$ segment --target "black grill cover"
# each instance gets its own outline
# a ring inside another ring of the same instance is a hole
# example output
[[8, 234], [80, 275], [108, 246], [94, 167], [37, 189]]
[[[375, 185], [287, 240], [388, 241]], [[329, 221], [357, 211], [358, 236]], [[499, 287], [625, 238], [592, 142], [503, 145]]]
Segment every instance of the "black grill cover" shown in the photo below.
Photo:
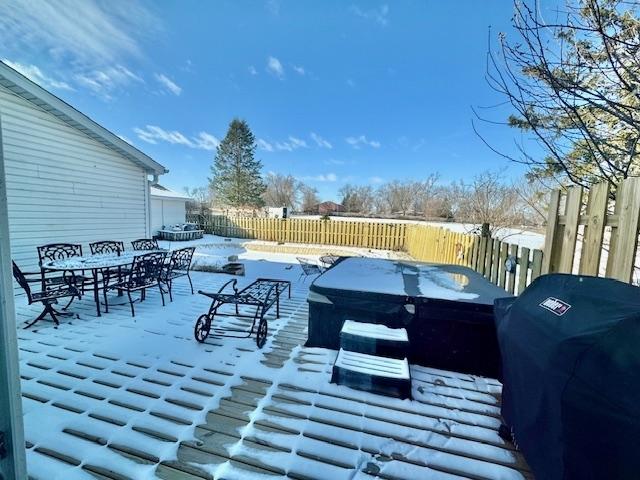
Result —
[[496, 299], [495, 313], [503, 370], [502, 415], [537, 478], [546, 480], [565, 479], [640, 479], [640, 288], [609, 279], [558, 274], [539, 277], [516, 299]]

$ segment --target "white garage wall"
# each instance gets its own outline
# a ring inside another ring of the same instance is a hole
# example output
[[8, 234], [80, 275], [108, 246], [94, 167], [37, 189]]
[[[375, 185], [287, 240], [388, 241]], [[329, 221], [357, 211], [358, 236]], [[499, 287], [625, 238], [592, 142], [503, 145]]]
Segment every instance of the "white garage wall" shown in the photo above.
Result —
[[184, 223], [186, 220], [186, 213], [185, 200], [162, 197], [158, 198], [151, 195], [151, 231], [153, 235], [164, 226], [168, 226], [178, 223]]
[[121, 240], [127, 243], [136, 238], [148, 237], [148, 183], [145, 171], [130, 161], [0, 86], [0, 111], [3, 117], [2, 131], [4, 148], [12, 258], [22, 267], [30, 269], [37, 264], [36, 246], [53, 242], [66, 242], [81, 243], [88, 254], [88, 242], [103, 240]]

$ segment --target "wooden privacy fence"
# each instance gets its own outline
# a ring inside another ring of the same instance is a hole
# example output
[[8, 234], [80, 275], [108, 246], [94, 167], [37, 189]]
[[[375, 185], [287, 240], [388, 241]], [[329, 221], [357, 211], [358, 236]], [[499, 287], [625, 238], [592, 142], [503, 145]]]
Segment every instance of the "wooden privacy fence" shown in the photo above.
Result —
[[558, 190], [553, 192], [551, 197], [545, 241], [545, 256], [542, 269], [543, 273], [558, 272], [605, 276], [628, 282], [632, 280], [635, 266], [640, 222], [640, 177], [632, 177], [621, 182], [616, 189], [615, 202], [611, 197], [610, 186], [606, 182], [592, 186], [586, 194], [580, 186], [569, 187], [565, 195]]
[[290, 218], [286, 219], [246, 217], [206, 216], [196, 215], [189, 217], [189, 220], [201, 224], [206, 232], [229, 237], [255, 239], [279, 242], [284, 242], [346, 246], [392, 250], [399, 250], [404, 249], [406, 224], [400, 223], [369, 222], [355, 221], [340, 221], [316, 219], [302, 219]]
[[[427, 225], [377, 222], [306, 219], [276, 219], [247, 217], [207, 216], [190, 216], [190, 220], [199, 223], [207, 233], [230, 237], [256, 239], [280, 242], [322, 244], [406, 251], [414, 259], [427, 262], [456, 264], [471, 267], [492, 282], [512, 293], [519, 293], [540, 274], [543, 256], [541, 250], [533, 250], [487, 237], [452, 231], [444, 228]], [[507, 258], [511, 258], [514, 268], [508, 271], [505, 265]]]
[[[495, 284], [512, 293], [518, 294], [537, 277], [541, 274], [543, 254], [541, 250], [531, 249], [488, 237], [483, 237], [460, 232], [455, 232], [442, 228], [419, 225], [407, 225], [405, 249], [415, 260], [430, 262], [456, 264], [470, 267]], [[512, 265], [512, 269], [507, 269], [507, 259]]]

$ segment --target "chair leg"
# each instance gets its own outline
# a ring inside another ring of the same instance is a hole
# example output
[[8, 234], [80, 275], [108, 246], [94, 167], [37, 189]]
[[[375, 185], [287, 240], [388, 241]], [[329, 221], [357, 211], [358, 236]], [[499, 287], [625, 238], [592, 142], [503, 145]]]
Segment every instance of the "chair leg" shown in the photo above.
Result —
[[[107, 293], [108, 289], [106, 283], [103, 287], [103, 294], [105, 305], [107, 304]], [[108, 310], [107, 311], [108, 313]]]
[[66, 311], [74, 300], [75, 298], [75, 296], [72, 296], [68, 303], [61, 309]]
[[171, 303], [173, 301], [172, 296], [172, 280], [168, 280], [167, 283], [168, 291]]
[[48, 313], [46, 304], [45, 306], [44, 304], [44, 308], [42, 312], [32, 321], [24, 326], [24, 329], [26, 329], [30, 327], [40, 320], [44, 318], [47, 314]]
[[133, 300], [131, 296], [131, 292], [128, 290], [127, 289], [127, 293], [129, 300], [130, 306], [132, 314], [132, 317], [135, 317], [135, 313], [134, 309]]
[[[158, 285], [161, 296], [163, 308], [165, 306], [165, 302], [163, 290], [161, 284], [159, 280], [158, 281]], [[169, 292], [171, 292], [170, 288], [172, 287], [169, 287]], [[171, 296], [171, 293], [170, 294]]]
[[50, 316], [51, 316], [56, 327], [59, 326], [59, 322], [56, 314], [54, 309], [50, 306], [47, 306], [48, 312]]
[[189, 281], [191, 289], [191, 292], [193, 296], [194, 292], [192, 281], [190, 275], [190, 273], [187, 273], [187, 277]]
[[[109, 313], [108, 298], [108, 297], [106, 293], [106, 289], [104, 292], [104, 293], [105, 313]], [[98, 299], [100, 298], [98, 297], [97, 297]]]

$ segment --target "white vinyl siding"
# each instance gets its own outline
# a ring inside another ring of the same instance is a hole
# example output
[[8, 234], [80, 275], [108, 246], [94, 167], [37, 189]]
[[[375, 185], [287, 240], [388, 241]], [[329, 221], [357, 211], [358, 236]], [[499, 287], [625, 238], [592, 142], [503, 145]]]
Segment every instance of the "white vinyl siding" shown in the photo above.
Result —
[[186, 208], [185, 206], [186, 200], [168, 198], [164, 197], [155, 197], [152, 193], [151, 198], [151, 231], [153, 235], [164, 226], [168, 226], [178, 223], [184, 223], [186, 220]]
[[134, 239], [148, 236], [148, 185], [146, 172], [139, 166], [27, 101], [0, 86], [0, 109], [6, 174], [12, 258], [22, 267], [29, 270], [37, 264], [36, 246], [54, 242], [82, 243], [84, 252], [89, 253], [88, 243], [100, 240], [122, 240], [127, 244]]

